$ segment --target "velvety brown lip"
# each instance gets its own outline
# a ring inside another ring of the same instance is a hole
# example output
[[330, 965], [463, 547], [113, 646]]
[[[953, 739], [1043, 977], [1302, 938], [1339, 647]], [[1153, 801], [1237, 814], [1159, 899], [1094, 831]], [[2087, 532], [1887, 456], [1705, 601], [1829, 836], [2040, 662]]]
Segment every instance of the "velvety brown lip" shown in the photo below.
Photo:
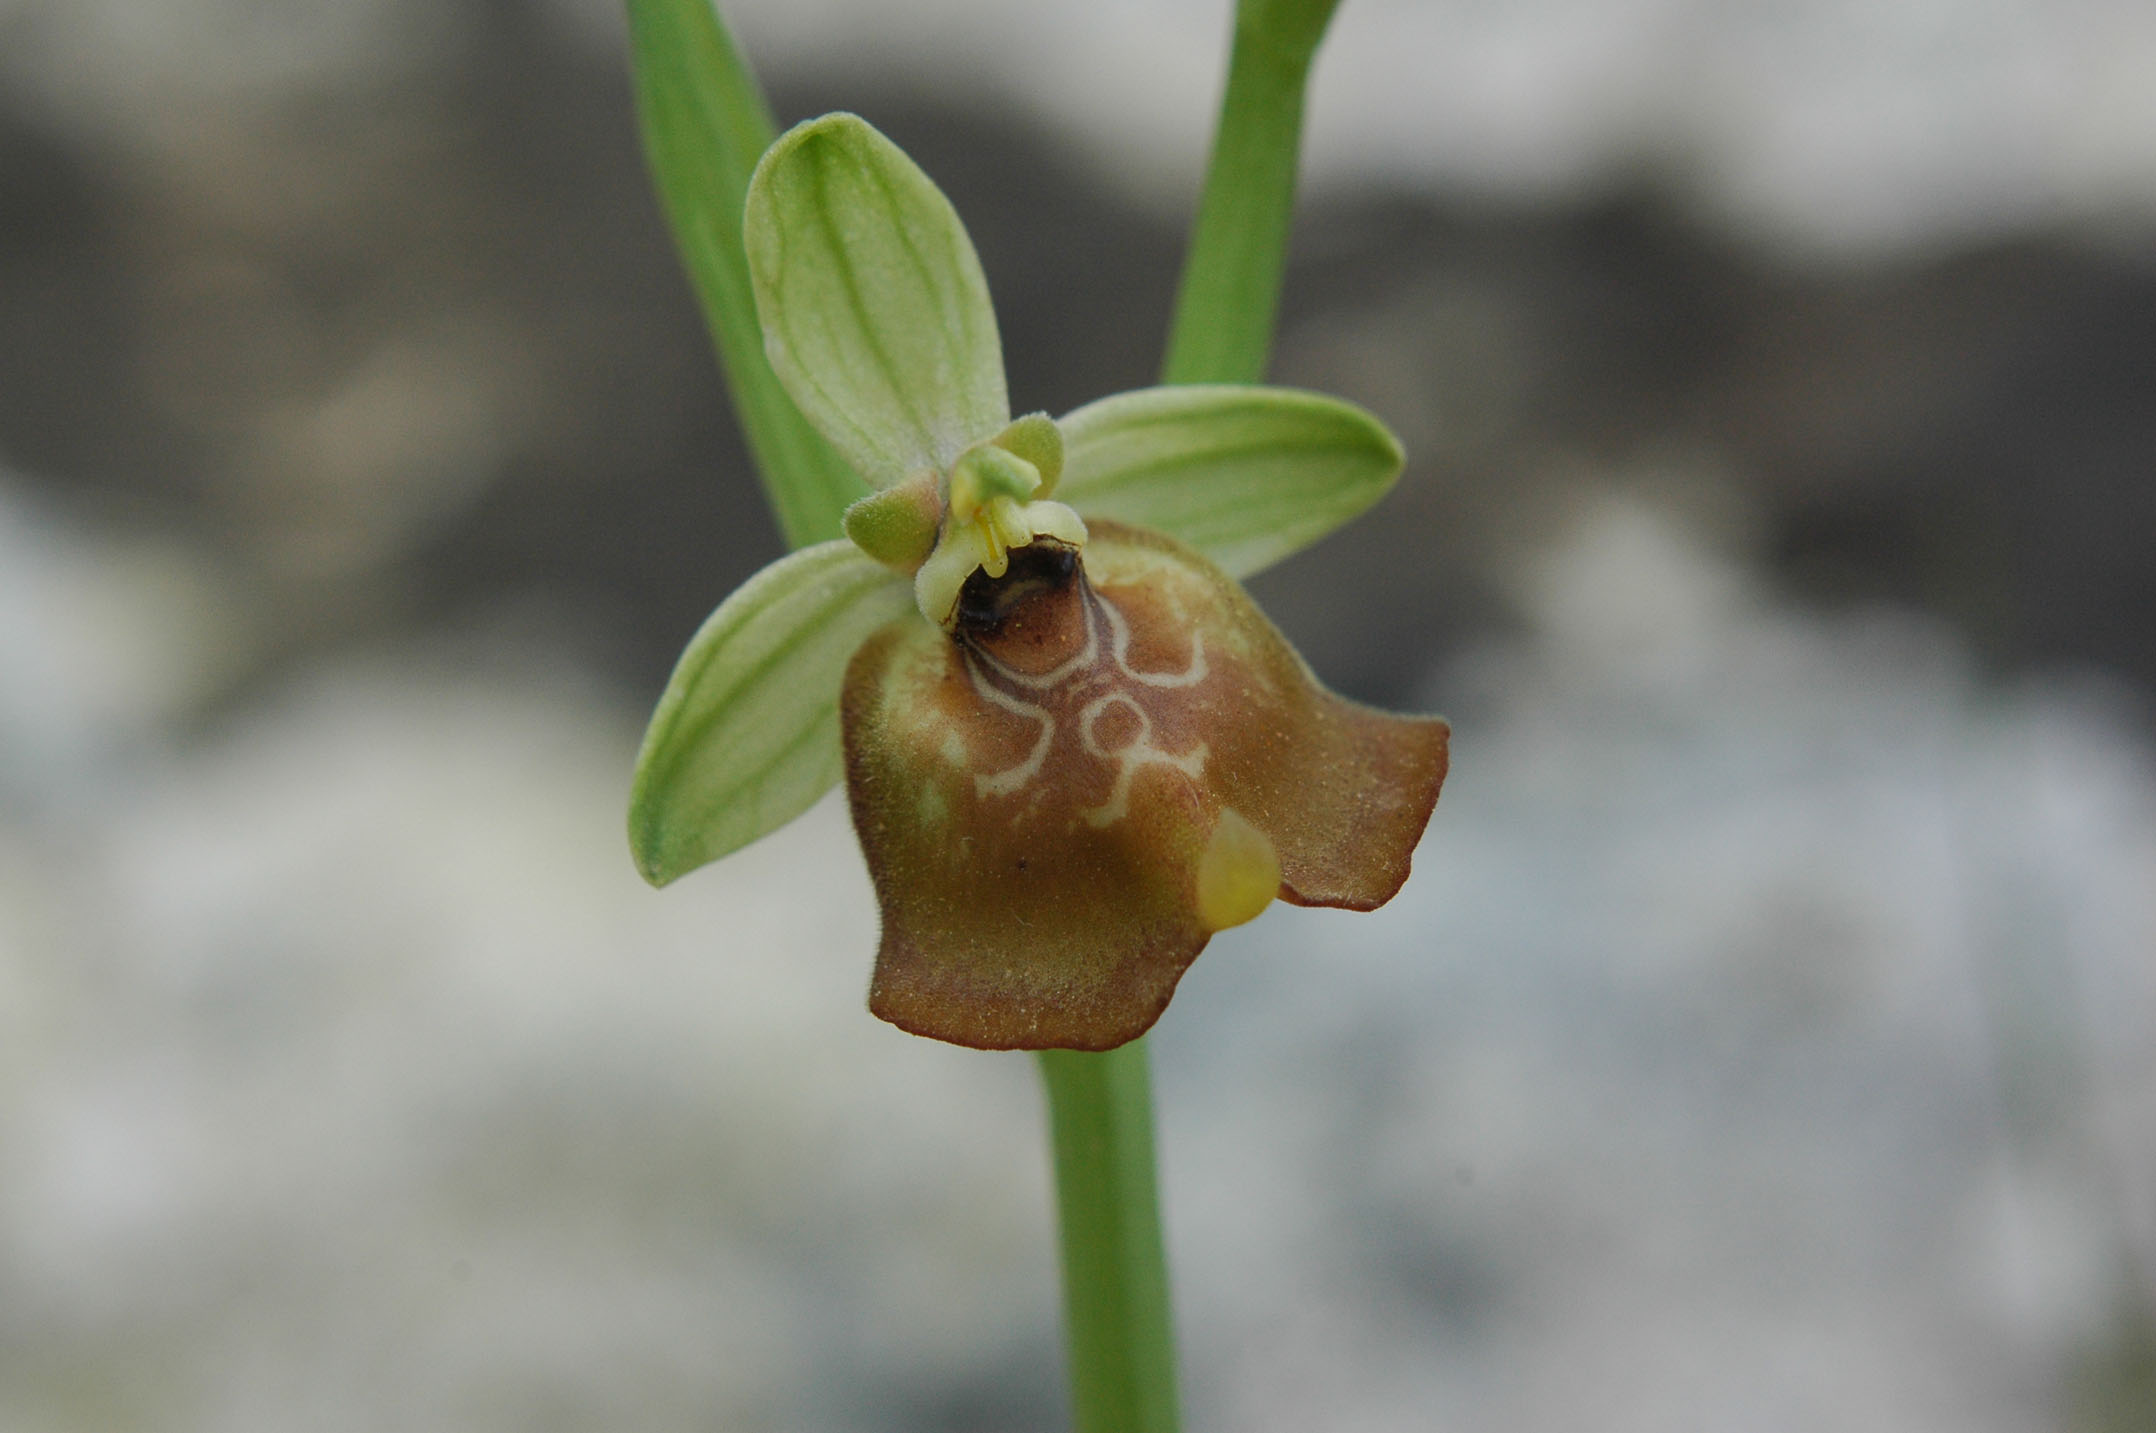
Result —
[[1099, 522], [1082, 556], [1015, 548], [1005, 577], [969, 583], [956, 633], [901, 619], [871, 638], [849, 665], [841, 700], [850, 806], [884, 914], [871, 1010], [913, 1032], [980, 1048], [1112, 1048], [1149, 1029], [1212, 932], [1199, 915], [1194, 871], [1223, 810], [1231, 807], [1278, 850], [1281, 895], [1297, 902], [1369, 909], [1397, 892], [1444, 778], [1448, 733], [1441, 720], [1382, 714], [1329, 694], [1238, 586], [1192, 550], [1152, 532]]

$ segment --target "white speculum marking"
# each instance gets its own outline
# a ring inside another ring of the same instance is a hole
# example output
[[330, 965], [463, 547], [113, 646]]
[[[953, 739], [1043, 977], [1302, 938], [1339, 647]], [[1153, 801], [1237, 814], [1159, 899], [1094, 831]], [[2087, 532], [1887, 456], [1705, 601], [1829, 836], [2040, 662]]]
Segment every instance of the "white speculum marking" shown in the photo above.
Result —
[[[1089, 755], [1116, 768], [1108, 801], [1079, 813], [1096, 829], [1111, 825], [1127, 816], [1133, 780], [1140, 769], [1154, 764], [1176, 770], [1194, 780], [1202, 776], [1209, 752], [1202, 740], [1181, 754], [1165, 751], [1154, 743], [1152, 716], [1132, 692], [1121, 689], [1116, 677], [1141, 689], [1189, 688], [1205, 680], [1209, 671], [1201, 632], [1191, 632], [1191, 656], [1183, 672], [1139, 672], [1128, 661], [1132, 634], [1127, 621], [1111, 602], [1095, 594], [1085, 607], [1086, 639], [1080, 651], [1048, 673], [1031, 677], [968, 645], [965, 654], [968, 677], [979, 696], [993, 705], [1041, 725], [1026, 759], [1002, 771], [974, 776], [977, 797], [1008, 796], [1025, 789], [1042, 770], [1057, 733], [1056, 718], [1046, 707], [1020, 698], [1004, 688], [1006, 682], [1032, 692], [1043, 692], [1076, 679], [1080, 687], [1108, 682], [1112, 688], [1081, 707], [1077, 720], [1080, 744]], [[1099, 724], [1110, 712], [1127, 708], [1136, 725], [1130, 737], [1108, 750], [1099, 739]], [[1099, 636], [1093, 611], [1096, 605], [1109, 626], [1112, 674], [1098, 671]]]
[[[1107, 827], [1128, 815], [1130, 789], [1137, 770], [1150, 764], [1170, 767], [1195, 780], [1203, 775], [1209, 748], [1202, 740], [1185, 753], [1171, 754], [1154, 745], [1151, 718], [1134, 698], [1124, 692], [1110, 692], [1091, 701], [1082, 711], [1079, 720], [1080, 740], [1090, 755], [1116, 764], [1115, 780], [1108, 800], [1100, 806], [1086, 809], [1080, 813], [1095, 828]], [[1127, 707], [1139, 723], [1131, 739], [1109, 752], [1097, 741], [1097, 726], [1101, 717], [1118, 704]]]
[[1183, 673], [1143, 673], [1132, 668], [1127, 658], [1132, 636], [1127, 621], [1117, 609], [1104, 598], [1099, 598], [1099, 604], [1111, 627], [1111, 652], [1116, 667], [1125, 676], [1144, 685], [1162, 688], [1179, 688], [1193, 686], [1205, 679], [1208, 673], [1202, 633], [1191, 628], [1192, 655]]
[[976, 691], [986, 700], [1014, 714], [1040, 723], [1040, 731], [1027, 757], [1015, 766], [993, 774], [974, 774], [977, 797], [1009, 795], [1023, 789], [1040, 771], [1051, 747], [1056, 727], [1054, 716], [1043, 707], [1022, 701], [1006, 693], [985, 678], [969, 651], [966, 664], [969, 678]]

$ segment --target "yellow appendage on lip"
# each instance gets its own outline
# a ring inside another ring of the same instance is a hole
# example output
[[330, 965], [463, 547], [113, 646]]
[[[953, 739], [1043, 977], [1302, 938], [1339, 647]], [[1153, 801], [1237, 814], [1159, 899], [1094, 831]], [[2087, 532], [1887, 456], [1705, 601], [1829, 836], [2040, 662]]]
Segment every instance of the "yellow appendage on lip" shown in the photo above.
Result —
[[1278, 854], [1272, 841], [1232, 807], [1224, 807], [1199, 859], [1196, 874], [1197, 917], [1214, 932], [1249, 922], [1268, 908], [1278, 893], [1282, 877]]

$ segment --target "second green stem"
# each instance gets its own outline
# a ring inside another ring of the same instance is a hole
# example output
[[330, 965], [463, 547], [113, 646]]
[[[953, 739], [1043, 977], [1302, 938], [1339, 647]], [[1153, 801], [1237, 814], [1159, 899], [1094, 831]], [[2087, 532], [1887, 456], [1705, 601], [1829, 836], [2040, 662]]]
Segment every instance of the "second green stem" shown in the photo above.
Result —
[[1245, 0], [1239, 5], [1220, 120], [1182, 276], [1163, 374], [1166, 383], [1258, 383], [1264, 381], [1276, 320], [1296, 185], [1305, 91], [1315, 52], [1339, 0]]

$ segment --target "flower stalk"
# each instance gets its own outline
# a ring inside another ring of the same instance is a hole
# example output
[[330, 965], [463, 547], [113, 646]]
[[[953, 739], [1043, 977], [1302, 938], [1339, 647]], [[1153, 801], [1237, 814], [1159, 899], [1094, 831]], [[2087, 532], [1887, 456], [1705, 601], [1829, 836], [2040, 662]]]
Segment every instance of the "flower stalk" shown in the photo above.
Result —
[[[1069, 1381], [1075, 1433], [1173, 1433], [1180, 1425], [1172, 1307], [1159, 1205], [1147, 1042], [1142, 1038], [1107, 1053], [1041, 1051], [1038, 1057], [1049, 1108], [1058, 1195]], [[1167, 384], [1262, 382], [1268, 365], [1285, 265], [1308, 73], [1337, 0], [1240, 0], [1221, 114], [1178, 294], [1163, 372]]]
[[1038, 1055], [1048, 1107], [1060, 1213], [1060, 1243], [1073, 1426], [1080, 1433], [1172, 1433], [1179, 1423], [1171, 1304], [1158, 1206], [1147, 1046], [1143, 1038], [1103, 1053], [1044, 1051]]

